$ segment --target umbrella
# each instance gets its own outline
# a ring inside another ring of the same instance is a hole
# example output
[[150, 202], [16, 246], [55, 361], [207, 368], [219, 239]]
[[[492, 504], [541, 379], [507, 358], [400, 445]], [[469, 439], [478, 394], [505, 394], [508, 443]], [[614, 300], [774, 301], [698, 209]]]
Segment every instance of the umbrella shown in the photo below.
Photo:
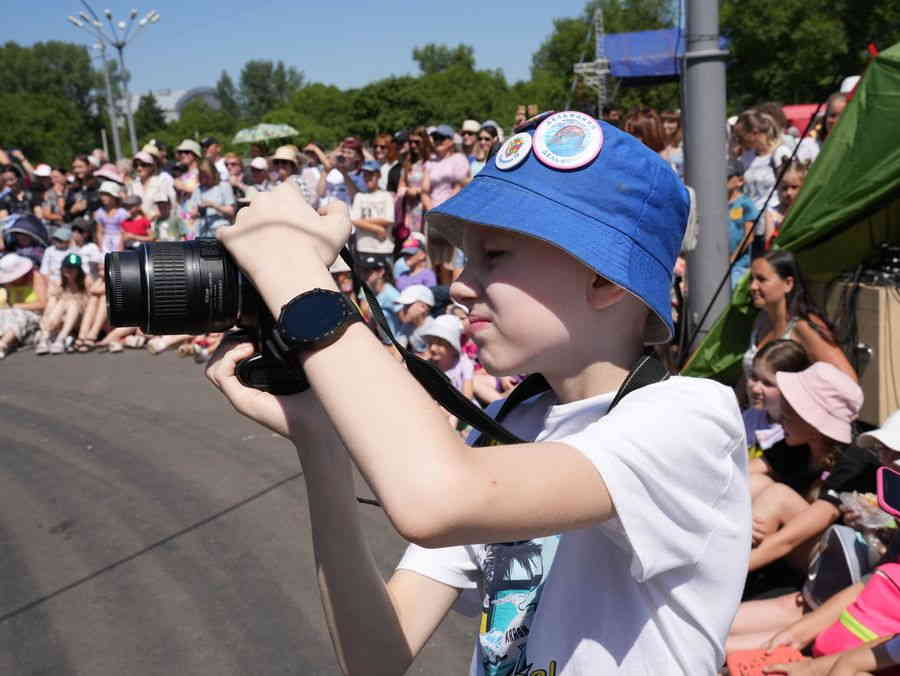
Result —
[[252, 127], [240, 130], [233, 139], [233, 143], [256, 143], [298, 135], [298, 131], [289, 125], [285, 124], [278, 124], [262, 123]]

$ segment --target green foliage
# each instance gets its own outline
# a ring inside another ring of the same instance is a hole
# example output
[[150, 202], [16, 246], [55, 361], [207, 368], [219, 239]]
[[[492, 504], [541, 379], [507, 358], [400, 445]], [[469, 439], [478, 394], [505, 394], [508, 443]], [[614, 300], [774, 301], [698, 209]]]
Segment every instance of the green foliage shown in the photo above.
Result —
[[74, 154], [87, 151], [99, 144], [99, 140], [87, 126], [81, 111], [74, 101], [52, 94], [20, 93], [0, 93], [0, 146], [20, 149], [35, 162], [46, 162], [56, 166], [68, 166]]
[[222, 110], [234, 118], [238, 118], [241, 114], [239, 100], [239, 94], [229, 74], [223, 70], [217, 83], [216, 88], [216, 92], [222, 106]]
[[141, 97], [137, 108], [133, 115], [137, 137], [142, 137], [151, 132], [164, 129], [167, 124], [164, 112], [151, 92]]
[[72, 102], [82, 111], [87, 111], [94, 100], [92, 91], [99, 83], [99, 76], [93, 71], [87, 49], [80, 45], [56, 41], [37, 43], [30, 47], [21, 46], [14, 42], [7, 42], [0, 49], [0, 91], [7, 94], [26, 93], [54, 96]]
[[162, 128], [148, 131], [139, 136], [140, 143], [144, 144], [151, 138], [160, 140], [173, 147], [188, 138], [198, 141], [207, 136], [214, 136], [219, 138], [227, 148], [228, 143], [237, 130], [237, 121], [222, 110], [217, 110], [208, 105], [204, 100], [198, 98], [187, 104], [182, 111], [179, 119]]
[[239, 101], [242, 113], [249, 118], [258, 118], [273, 109], [286, 103], [296, 91], [302, 87], [305, 75], [292, 66], [286, 67], [282, 61], [276, 63], [266, 60], [250, 60], [243, 66], [239, 79]]
[[[567, 106], [578, 109], [593, 110], [596, 106], [596, 94], [577, 81], [573, 89], [574, 63], [593, 61], [596, 57], [593, 17], [596, 8], [603, 8], [604, 32], [617, 33], [665, 28], [672, 25], [671, 4], [668, 0], [589, 0], [580, 18], [555, 18], [553, 30], [532, 57], [532, 81], [544, 80], [543, 93], [550, 98], [543, 107], [558, 109]], [[616, 104], [626, 107], [642, 104], [666, 108], [677, 107], [677, 87], [666, 85], [623, 90], [619, 89], [615, 78], [609, 77], [607, 85], [609, 92], [619, 91], [622, 97], [617, 97]]]
[[900, 40], [900, 7], [898, 3], [872, 0], [724, 0], [721, 12], [722, 33], [731, 39], [731, 49], [734, 59], [728, 71], [729, 98], [733, 107], [743, 107], [764, 100], [778, 100], [787, 103], [821, 101], [831, 92], [841, 77], [860, 73], [865, 66], [865, 48], [871, 40], [883, 49]]
[[458, 67], [469, 70], [474, 70], [475, 66], [474, 48], [470, 45], [460, 44], [453, 48], [443, 44], [430, 43], [420, 47], [415, 47], [412, 54], [413, 58], [418, 64], [423, 75], [430, 75], [444, 71], [454, 67]]

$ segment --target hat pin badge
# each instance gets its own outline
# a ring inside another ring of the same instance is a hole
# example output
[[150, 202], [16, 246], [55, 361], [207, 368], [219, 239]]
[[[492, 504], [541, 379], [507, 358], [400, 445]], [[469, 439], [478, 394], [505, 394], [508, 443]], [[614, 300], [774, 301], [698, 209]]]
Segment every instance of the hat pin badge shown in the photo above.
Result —
[[598, 155], [603, 147], [604, 139], [603, 132], [598, 122], [588, 115], [575, 111], [564, 111], [549, 116], [540, 122], [534, 134], [534, 151], [539, 161], [545, 165], [554, 169], [569, 170], [581, 168], [592, 162]]
[[506, 171], [514, 168], [520, 165], [528, 156], [531, 151], [533, 142], [530, 134], [522, 132], [514, 135], [505, 141], [497, 152], [495, 158], [495, 163], [498, 169]]

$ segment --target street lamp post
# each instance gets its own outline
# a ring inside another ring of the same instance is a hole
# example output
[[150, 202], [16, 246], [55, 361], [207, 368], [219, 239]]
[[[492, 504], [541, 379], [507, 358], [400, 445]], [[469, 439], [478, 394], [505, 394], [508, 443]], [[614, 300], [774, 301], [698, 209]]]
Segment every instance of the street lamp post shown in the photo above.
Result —
[[[146, 25], [158, 22], [160, 15], [156, 10], [152, 10], [136, 22], [138, 11], [132, 8], [128, 21], [114, 22], [111, 10], [106, 9], [104, 13], [109, 24], [111, 34], [105, 33], [99, 17], [86, 0], [81, 0], [89, 13], [81, 12], [79, 17], [69, 16], [68, 20], [78, 28], [82, 28], [98, 38], [103, 49], [104, 73], [106, 79], [107, 91], [112, 105], [112, 97], [105, 51], [106, 45], [115, 48], [118, 54], [119, 65], [122, 71], [126, 115], [132, 155], [137, 153], [138, 149], [132, 110], [131, 99], [127, 82], [128, 81], [123, 52], [128, 42], [137, 36]], [[121, 152], [114, 112], [112, 111], [114, 126], [114, 141], [117, 155], [121, 157]]]

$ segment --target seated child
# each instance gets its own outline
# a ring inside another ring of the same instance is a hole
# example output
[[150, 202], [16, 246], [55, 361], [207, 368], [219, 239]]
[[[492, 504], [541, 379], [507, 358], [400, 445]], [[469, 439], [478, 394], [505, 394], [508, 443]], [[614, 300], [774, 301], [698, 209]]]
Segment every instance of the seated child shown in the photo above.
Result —
[[128, 217], [123, 221], [122, 226], [124, 247], [127, 249], [136, 248], [143, 243], [153, 241], [153, 237], [151, 231], [151, 223], [142, 211], [141, 198], [135, 195], [127, 196], [123, 201], [123, 207], [128, 211]]
[[152, 226], [152, 235], [155, 241], [182, 241], [187, 239], [189, 231], [187, 224], [172, 210], [172, 203], [165, 191], [160, 190], [155, 193], [154, 202], [157, 212], [154, 218]]
[[429, 314], [435, 302], [433, 293], [429, 288], [423, 285], [412, 285], [403, 290], [397, 299], [396, 305], [398, 317], [402, 323], [397, 338], [399, 343], [419, 356], [425, 356], [427, 345], [424, 339], [423, 331], [427, 323], [433, 321]]

